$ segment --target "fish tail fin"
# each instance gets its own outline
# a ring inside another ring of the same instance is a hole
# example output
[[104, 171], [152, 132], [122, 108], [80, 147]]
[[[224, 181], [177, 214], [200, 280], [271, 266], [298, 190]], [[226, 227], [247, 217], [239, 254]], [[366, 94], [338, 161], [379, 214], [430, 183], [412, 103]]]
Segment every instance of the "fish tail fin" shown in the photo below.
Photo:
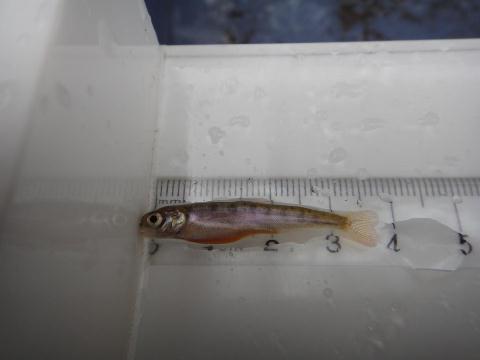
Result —
[[372, 211], [361, 211], [345, 212], [341, 214], [348, 218], [347, 225], [344, 231], [345, 236], [350, 239], [363, 245], [371, 247], [375, 246], [377, 243], [377, 233], [375, 227], [378, 222], [378, 218], [376, 213]]

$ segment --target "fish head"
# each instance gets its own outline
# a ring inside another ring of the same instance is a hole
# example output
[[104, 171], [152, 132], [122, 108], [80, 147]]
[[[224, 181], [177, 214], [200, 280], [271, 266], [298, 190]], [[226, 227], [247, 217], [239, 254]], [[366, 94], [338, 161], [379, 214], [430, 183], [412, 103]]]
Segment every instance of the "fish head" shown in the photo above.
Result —
[[143, 215], [140, 221], [140, 233], [147, 236], [160, 238], [171, 237], [179, 233], [186, 224], [187, 220], [186, 212], [180, 208], [170, 206], [163, 207]]

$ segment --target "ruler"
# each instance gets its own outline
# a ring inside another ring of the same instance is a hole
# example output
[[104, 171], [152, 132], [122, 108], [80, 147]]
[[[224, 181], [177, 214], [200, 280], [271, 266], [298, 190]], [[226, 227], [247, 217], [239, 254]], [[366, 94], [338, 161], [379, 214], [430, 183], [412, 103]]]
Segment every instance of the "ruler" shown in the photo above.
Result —
[[277, 198], [289, 198], [291, 203], [300, 203], [304, 200], [314, 197], [324, 196], [327, 191], [330, 197], [353, 198], [359, 199], [389, 195], [399, 198], [416, 198], [420, 205], [425, 208], [425, 199], [455, 197], [480, 197], [480, 178], [371, 178], [362, 180], [354, 178], [198, 178], [194, 179], [176, 178], [157, 178], [156, 193], [157, 204], [207, 200], [219, 198]]
[[[475, 177], [453, 178], [368, 178], [364, 179], [352, 178], [310, 177], [276, 177], [274, 178], [158, 178], [155, 187], [155, 199], [156, 207], [178, 203], [233, 199], [265, 199], [277, 202], [303, 205], [333, 211], [368, 209], [376, 211], [388, 230], [383, 236], [383, 245], [393, 252], [400, 252], [402, 248], [402, 240], [413, 236], [403, 222], [413, 219], [423, 219], [437, 222], [453, 230], [450, 243], [458, 245], [458, 254], [465, 257], [475, 252], [480, 235], [480, 178]], [[418, 246], [424, 246], [421, 237], [425, 237], [420, 234], [416, 237]], [[418, 228], [423, 226], [413, 224]]]

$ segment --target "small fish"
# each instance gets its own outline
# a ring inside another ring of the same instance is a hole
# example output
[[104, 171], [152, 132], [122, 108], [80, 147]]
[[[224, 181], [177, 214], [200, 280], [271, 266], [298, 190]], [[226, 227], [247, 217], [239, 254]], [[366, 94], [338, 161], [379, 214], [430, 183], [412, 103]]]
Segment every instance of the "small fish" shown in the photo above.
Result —
[[279, 234], [290, 230], [314, 228], [319, 230], [338, 231], [341, 235], [366, 246], [375, 246], [377, 242], [377, 235], [375, 229], [377, 222], [377, 214], [371, 211], [335, 212], [324, 211], [301, 206], [278, 204], [256, 201], [235, 200], [231, 201], [214, 201], [165, 206], [144, 215], [140, 222], [140, 231], [143, 235], [155, 238], [170, 238], [181, 239], [195, 243], [209, 245], [232, 243], [247, 237], [259, 234]]

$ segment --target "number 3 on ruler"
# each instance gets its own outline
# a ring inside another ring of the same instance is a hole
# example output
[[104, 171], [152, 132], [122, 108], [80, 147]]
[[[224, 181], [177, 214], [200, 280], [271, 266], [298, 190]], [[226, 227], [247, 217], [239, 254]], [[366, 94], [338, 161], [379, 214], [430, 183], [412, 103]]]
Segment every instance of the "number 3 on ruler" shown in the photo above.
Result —
[[340, 243], [340, 238], [339, 236], [332, 233], [330, 233], [330, 234], [326, 236], [326, 240], [330, 242], [326, 247], [329, 252], [332, 253], [337, 253], [341, 250], [342, 246]]

